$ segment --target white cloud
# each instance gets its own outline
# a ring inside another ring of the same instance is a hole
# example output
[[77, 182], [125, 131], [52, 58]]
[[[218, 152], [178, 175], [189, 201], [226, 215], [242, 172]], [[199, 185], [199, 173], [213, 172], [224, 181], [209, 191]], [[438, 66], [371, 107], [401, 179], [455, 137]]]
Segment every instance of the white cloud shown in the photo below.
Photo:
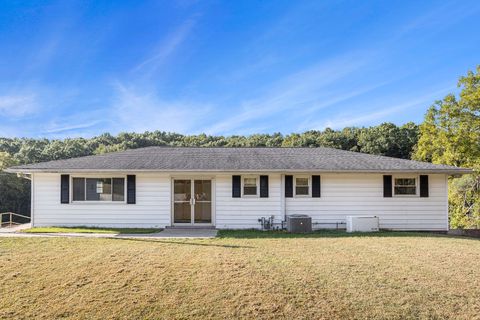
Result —
[[347, 101], [354, 98], [378, 88], [390, 82], [388, 81], [384, 82], [381, 82], [373, 85], [360, 88], [356, 90], [352, 90], [347, 92], [343, 92], [337, 93], [331, 97], [326, 97], [318, 102], [314, 103], [303, 111], [303, 116], [304, 120], [297, 126], [297, 130], [303, 131], [305, 130], [309, 130], [312, 128], [311, 119], [313, 117], [317, 117], [318, 115], [317, 111], [325, 108], [333, 106], [339, 103]]
[[52, 118], [41, 133], [45, 136], [56, 138], [61, 138], [75, 136], [93, 136], [105, 132], [116, 134], [120, 132], [139, 132], [159, 130], [186, 133], [194, 132], [209, 118], [210, 106], [183, 100], [168, 100], [151, 91], [132, 86], [126, 86], [118, 82], [113, 86], [114, 94], [110, 106], [92, 111], [75, 113], [71, 115]]
[[94, 120], [92, 121], [83, 123], [62, 125], [56, 125], [54, 124], [45, 130], [45, 133], [51, 134], [64, 133], [72, 131], [77, 131], [80, 129], [85, 129], [90, 128], [102, 122], [102, 121], [98, 120]]
[[158, 130], [190, 133], [196, 130], [203, 121], [207, 120], [211, 111], [210, 106], [194, 102], [177, 100], [168, 100], [161, 97], [153, 92], [147, 92], [134, 88], [128, 87], [118, 84], [116, 87], [117, 95], [108, 113], [112, 118], [112, 124], [115, 132], [126, 131], [134, 131], [138, 132]]
[[[91, 136], [97, 134], [96, 127], [100, 124], [109, 122], [107, 117], [105, 117], [106, 111], [105, 109], [93, 109], [86, 112], [80, 108], [69, 108], [72, 112], [67, 115], [63, 114], [57, 115], [57, 112], [48, 113], [48, 115], [43, 123], [35, 124], [34, 127], [34, 131], [39, 135], [43, 137], [56, 138], [62, 138], [76, 136]], [[64, 102], [68, 105], [70, 101], [65, 99]], [[28, 121], [29, 124], [35, 123], [35, 121]], [[108, 131], [107, 126], [105, 126], [105, 130], [101, 131]], [[77, 113], [72, 111], [77, 110]]]
[[155, 72], [176, 50], [184, 41], [186, 39], [196, 22], [196, 20], [191, 18], [183, 22], [175, 31], [168, 35], [166, 39], [162, 41], [156, 49], [153, 54], [152, 54], [137, 65], [132, 71], [135, 72], [141, 71], [148, 75]]
[[[229, 92], [220, 92], [210, 98], [215, 99], [215, 106], [186, 98], [166, 98], [151, 88], [146, 88], [151, 82], [139, 81], [142, 76], [149, 76], [158, 71], [167, 63], [171, 63], [191, 35], [196, 23], [195, 15], [184, 21], [168, 35], [132, 69], [128, 80], [123, 79], [128, 85], [119, 84], [114, 87], [114, 97], [109, 107], [99, 110], [48, 119], [46, 125], [25, 121], [26, 130], [37, 133], [40, 125], [41, 134], [52, 136], [88, 135], [106, 132], [158, 130], [175, 131], [185, 133], [206, 132], [212, 134], [251, 133], [270, 130], [288, 119], [297, 126], [297, 130], [322, 129], [328, 126], [336, 128], [352, 125], [365, 125], [373, 121], [379, 121], [407, 109], [431, 103], [435, 97], [431, 94], [418, 98], [406, 99], [394, 106], [385, 109], [380, 103], [357, 106], [359, 111], [352, 110], [350, 114], [337, 110], [335, 115], [327, 119], [319, 111], [361, 95], [383, 85], [388, 82], [367, 85], [356, 77], [371, 68], [377, 68], [393, 45], [399, 38], [419, 29], [432, 27], [432, 19], [447, 10], [443, 7], [415, 20], [393, 33], [394, 37], [382, 40], [377, 45], [369, 45], [370, 52], [351, 52], [306, 68], [273, 82], [253, 89], [261, 93], [248, 96], [250, 92], [240, 92], [240, 98], [229, 106], [218, 101], [227, 94], [229, 100], [237, 94], [235, 88]], [[218, 75], [221, 79], [226, 76], [231, 83], [250, 78], [276, 64], [284, 58], [281, 52], [270, 53], [263, 45], [267, 38], [280, 32], [292, 22], [291, 10], [287, 15], [262, 36], [262, 32], [244, 51], [248, 56], [247, 62], [233, 67], [233, 71]], [[27, 116], [40, 110], [47, 115], [54, 105], [61, 106], [69, 103], [59, 102], [58, 92], [46, 94], [39, 90], [32, 94], [18, 94], [14, 91], [9, 95], [0, 97], [0, 115], [22, 120]], [[53, 59], [63, 39], [62, 34], [53, 34], [31, 61], [31, 68], [36, 70]], [[5, 136], [15, 131], [21, 135], [23, 130], [7, 125], [0, 129]], [[216, 106], [220, 113], [212, 113]], [[399, 77], [398, 70], [394, 77]]]
[[350, 99], [366, 93], [378, 88], [390, 82], [388, 81], [377, 83], [373, 85], [363, 87], [358, 89], [336, 94], [333, 97], [325, 99], [322, 99], [318, 102], [313, 104], [305, 110], [306, 113], [310, 113], [315, 112], [321, 109], [331, 106], [340, 102], [346, 101]]
[[36, 112], [38, 107], [38, 103], [35, 95], [31, 94], [27, 94], [25, 95], [10, 95], [0, 96], [0, 115], [11, 117], [22, 117]]
[[26, 133], [24, 129], [19, 127], [20, 126], [5, 125], [0, 123], [0, 137], [10, 138], [32, 136]]
[[[288, 75], [272, 84], [266, 86], [260, 95], [251, 99], [240, 101], [233, 106], [235, 112], [231, 112], [217, 101], [215, 104], [208, 104], [186, 98], [167, 98], [158, 94], [156, 90], [140, 85], [134, 81], [127, 84], [120, 82], [114, 83], [115, 95], [108, 112], [109, 128], [112, 133], [123, 131], [143, 131], [161, 130], [185, 133], [230, 134], [245, 131], [245, 127], [260, 126], [251, 122], [266, 119], [271, 126], [272, 115], [280, 116], [293, 112], [301, 106], [309, 106], [308, 112], [312, 112], [325, 105], [320, 102], [331, 95], [329, 90], [323, 90], [335, 83], [360, 69], [367, 62], [369, 54], [364, 53], [357, 53], [328, 60]], [[373, 88], [373, 86], [360, 89], [347, 95], [351, 97]], [[225, 111], [224, 115], [213, 113], [216, 109]], [[335, 99], [332, 103], [347, 99], [346, 95], [341, 99]]]
[[[340, 129], [349, 126], [354, 126], [367, 125], [373, 121], [387, 121], [386, 117], [400, 112], [404, 112], [407, 110], [417, 106], [427, 106], [432, 103], [435, 99], [439, 99], [441, 95], [444, 95], [455, 88], [450, 86], [421, 96], [412, 98], [385, 109], [383, 106], [379, 106], [369, 113], [363, 111], [362, 114], [344, 114], [328, 120], [308, 124], [309, 129], [324, 129], [328, 127], [334, 129]], [[360, 110], [366, 110], [363, 108], [357, 108]]]
[[240, 106], [233, 106], [241, 110], [212, 125], [206, 132], [212, 134], [228, 134], [236, 132], [248, 122], [250, 122], [268, 118], [271, 119], [273, 115], [285, 115], [289, 112], [293, 112], [301, 106], [313, 105], [326, 95], [322, 90], [350, 74], [358, 70], [366, 63], [366, 59], [363, 54], [345, 56], [326, 61], [290, 75], [278, 81], [268, 88], [264, 94], [255, 99], [241, 102]]
[[405, 24], [400, 30], [398, 37], [413, 32], [417, 32], [420, 30], [429, 29], [436, 33], [470, 16], [478, 14], [479, 9], [471, 6], [467, 3], [457, 2], [447, 2], [443, 3], [441, 2], [431, 10], [419, 15], [414, 19]]

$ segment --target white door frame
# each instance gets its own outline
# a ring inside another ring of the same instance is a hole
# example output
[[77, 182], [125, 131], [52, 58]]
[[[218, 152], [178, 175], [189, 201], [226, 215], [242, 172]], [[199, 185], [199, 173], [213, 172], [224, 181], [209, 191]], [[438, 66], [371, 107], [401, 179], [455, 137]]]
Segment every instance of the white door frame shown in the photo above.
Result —
[[[215, 181], [214, 177], [210, 176], [196, 176], [186, 175], [184, 176], [172, 176], [171, 179], [171, 225], [174, 226], [215, 226], [215, 193], [216, 186], [215, 185]], [[194, 191], [194, 180], [211, 180], [211, 223], [194, 223], [194, 207], [195, 206], [191, 205], [191, 219], [190, 223], [174, 223], [174, 180], [191, 180], [191, 193], [193, 197]]]

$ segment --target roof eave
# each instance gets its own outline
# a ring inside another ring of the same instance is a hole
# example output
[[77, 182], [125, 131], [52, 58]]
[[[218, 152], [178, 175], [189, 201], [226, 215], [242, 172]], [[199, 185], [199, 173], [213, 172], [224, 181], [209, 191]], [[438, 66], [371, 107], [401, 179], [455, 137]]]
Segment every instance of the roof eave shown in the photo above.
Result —
[[465, 168], [447, 169], [389, 169], [391, 170], [379, 169], [351, 170], [343, 170], [335, 169], [331, 170], [325, 169], [240, 169], [236, 170], [226, 169], [221, 170], [219, 169], [49, 169], [27, 168], [13, 168], [6, 168], [4, 172], [29, 174], [34, 173], [61, 173], [94, 172], [159, 172], [163, 173], [174, 172], [204, 172], [227, 173], [244, 172], [261, 173], [259, 172], [292, 173], [321, 172], [328, 173], [425, 173], [438, 174], [457, 175], [470, 174], [474, 172], [474, 170]]

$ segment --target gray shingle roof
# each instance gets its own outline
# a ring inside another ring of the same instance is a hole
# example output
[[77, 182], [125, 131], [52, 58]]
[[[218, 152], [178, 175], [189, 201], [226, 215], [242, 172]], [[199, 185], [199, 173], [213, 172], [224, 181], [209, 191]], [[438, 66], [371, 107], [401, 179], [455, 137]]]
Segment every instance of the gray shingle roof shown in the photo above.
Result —
[[101, 171], [226, 171], [274, 171], [293, 172], [308, 171], [331, 172], [421, 172], [458, 174], [471, 172], [470, 170], [456, 167], [366, 154], [322, 147], [314, 148], [208, 148], [186, 147], [149, 147], [118, 152], [25, 165], [9, 168], [8, 171], [26, 173], [43, 171], [50, 172]]

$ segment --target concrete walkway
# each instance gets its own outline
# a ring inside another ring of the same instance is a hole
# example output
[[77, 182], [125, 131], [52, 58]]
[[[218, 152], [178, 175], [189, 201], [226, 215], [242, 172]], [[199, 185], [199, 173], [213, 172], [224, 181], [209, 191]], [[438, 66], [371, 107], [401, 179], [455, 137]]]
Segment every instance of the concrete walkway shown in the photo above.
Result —
[[217, 234], [217, 230], [213, 229], [187, 229], [173, 228], [171, 229], [166, 229], [156, 233], [144, 234], [106, 234], [84, 233], [33, 233], [9, 232], [0, 232], [0, 237], [20, 237], [24, 238], [45, 237], [68, 237], [91, 238], [132, 238], [151, 239], [174, 238], [185, 238], [200, 239], [215, 238]]
[[31, 224], [30, 223], [27, 223], [23, 224], [17, 225], [10, 227], [1, 227], [0, 230], [0, 234], [8, 234], [18, 232], [22, 230], [31, 228]]
[[203, 229], [199, 228], [197, 229], [189, 228], [191, 229], [185, 228], [169, 228], [157, 233], [158, 237], [171, 238], [212, 238], [216, 237], [218, 231], [214, 229]]

